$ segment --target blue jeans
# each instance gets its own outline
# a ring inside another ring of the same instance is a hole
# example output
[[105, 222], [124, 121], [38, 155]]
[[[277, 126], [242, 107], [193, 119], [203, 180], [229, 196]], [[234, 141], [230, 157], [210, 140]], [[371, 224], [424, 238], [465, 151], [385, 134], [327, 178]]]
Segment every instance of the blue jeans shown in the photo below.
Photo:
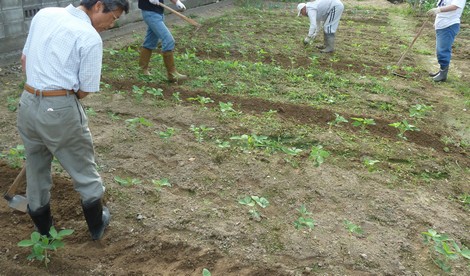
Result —
[[459, 32], [460, 28], [460, 24], [457, 23], [443, 29], [436, 29], [436, 54], [438, 62], [442, 70], [443, 69], [449, 66], [451, 58], [452, 48], [453, 43], [455, 38]]
[[157, 47], [158, 42], [161, 41], [162, 52], [173, 51], [175, 46], [175, 41], [171, 33], [164, 23], [164, 15], [151, 11], [142, 10], [142, 16], [144, 21], [148, 27], [144, 42], [142, 46], [145, 48], [153, 50]]

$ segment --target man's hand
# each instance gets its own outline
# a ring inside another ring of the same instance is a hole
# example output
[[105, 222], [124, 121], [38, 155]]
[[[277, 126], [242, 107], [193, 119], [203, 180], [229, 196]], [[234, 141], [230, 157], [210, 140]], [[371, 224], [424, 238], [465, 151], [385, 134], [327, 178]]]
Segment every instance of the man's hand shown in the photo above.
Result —
[[159, 0], [149, 0], [150, 3], [155, 5], [159, 6], [160, 4]]
[[307, 36], [303, 41], [304, 45], [308, 45], [312, 43], [315, 37], [316, 36]]
[[175, 4], [179, 11], [181, 11], [181, 12], [186, 10], [186, 8], [184, 4], [179, 0], [177, 0], [177, 2]]
[[441, 9], [442, 8], [436, 7], [438, 8], [434, 8], [427, 11], [427, 15], [429, 16], [433, 16], [437, 15], [437, 14], [442, 12]]

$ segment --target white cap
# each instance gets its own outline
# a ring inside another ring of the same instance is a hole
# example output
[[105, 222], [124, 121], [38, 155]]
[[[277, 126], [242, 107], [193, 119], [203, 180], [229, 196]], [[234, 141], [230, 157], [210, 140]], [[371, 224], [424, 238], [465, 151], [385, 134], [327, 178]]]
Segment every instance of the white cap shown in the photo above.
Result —
[[301, 11], [306, 5], [306, 3], [299, 3], [297, 7], [298, 12], [297, 16], [300, 16], [301, 15]]

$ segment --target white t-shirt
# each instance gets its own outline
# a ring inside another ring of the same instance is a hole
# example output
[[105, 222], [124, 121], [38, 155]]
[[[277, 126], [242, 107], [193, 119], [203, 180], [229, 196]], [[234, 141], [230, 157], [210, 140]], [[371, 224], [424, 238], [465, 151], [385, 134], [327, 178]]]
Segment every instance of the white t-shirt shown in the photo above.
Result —
[[443, 7], [447, 6], [454, 5], [458, 7], [456, 10], [447, 12], [443, 12], [439, 13], [436, 15], [435, 24], [435, 29], [443, 29], [448, 27], [454, 24], [460, 23], [460, 18], [461, 16], [466, 3], [466, 0], [439, 0], [437, 4], [438, 7]]

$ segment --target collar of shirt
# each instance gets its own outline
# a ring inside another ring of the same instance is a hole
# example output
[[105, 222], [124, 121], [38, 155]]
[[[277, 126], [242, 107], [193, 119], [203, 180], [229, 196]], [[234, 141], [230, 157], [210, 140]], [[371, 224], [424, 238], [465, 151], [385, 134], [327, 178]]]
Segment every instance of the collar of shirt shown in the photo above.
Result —
[[77, 8], [76, 8], [71, 4], [65, 8], [67, 12], [68, 12], [72, 15], [85, 21], [90, 24], [91, 24], [91, 21], [88, 15], [83, 11]]

